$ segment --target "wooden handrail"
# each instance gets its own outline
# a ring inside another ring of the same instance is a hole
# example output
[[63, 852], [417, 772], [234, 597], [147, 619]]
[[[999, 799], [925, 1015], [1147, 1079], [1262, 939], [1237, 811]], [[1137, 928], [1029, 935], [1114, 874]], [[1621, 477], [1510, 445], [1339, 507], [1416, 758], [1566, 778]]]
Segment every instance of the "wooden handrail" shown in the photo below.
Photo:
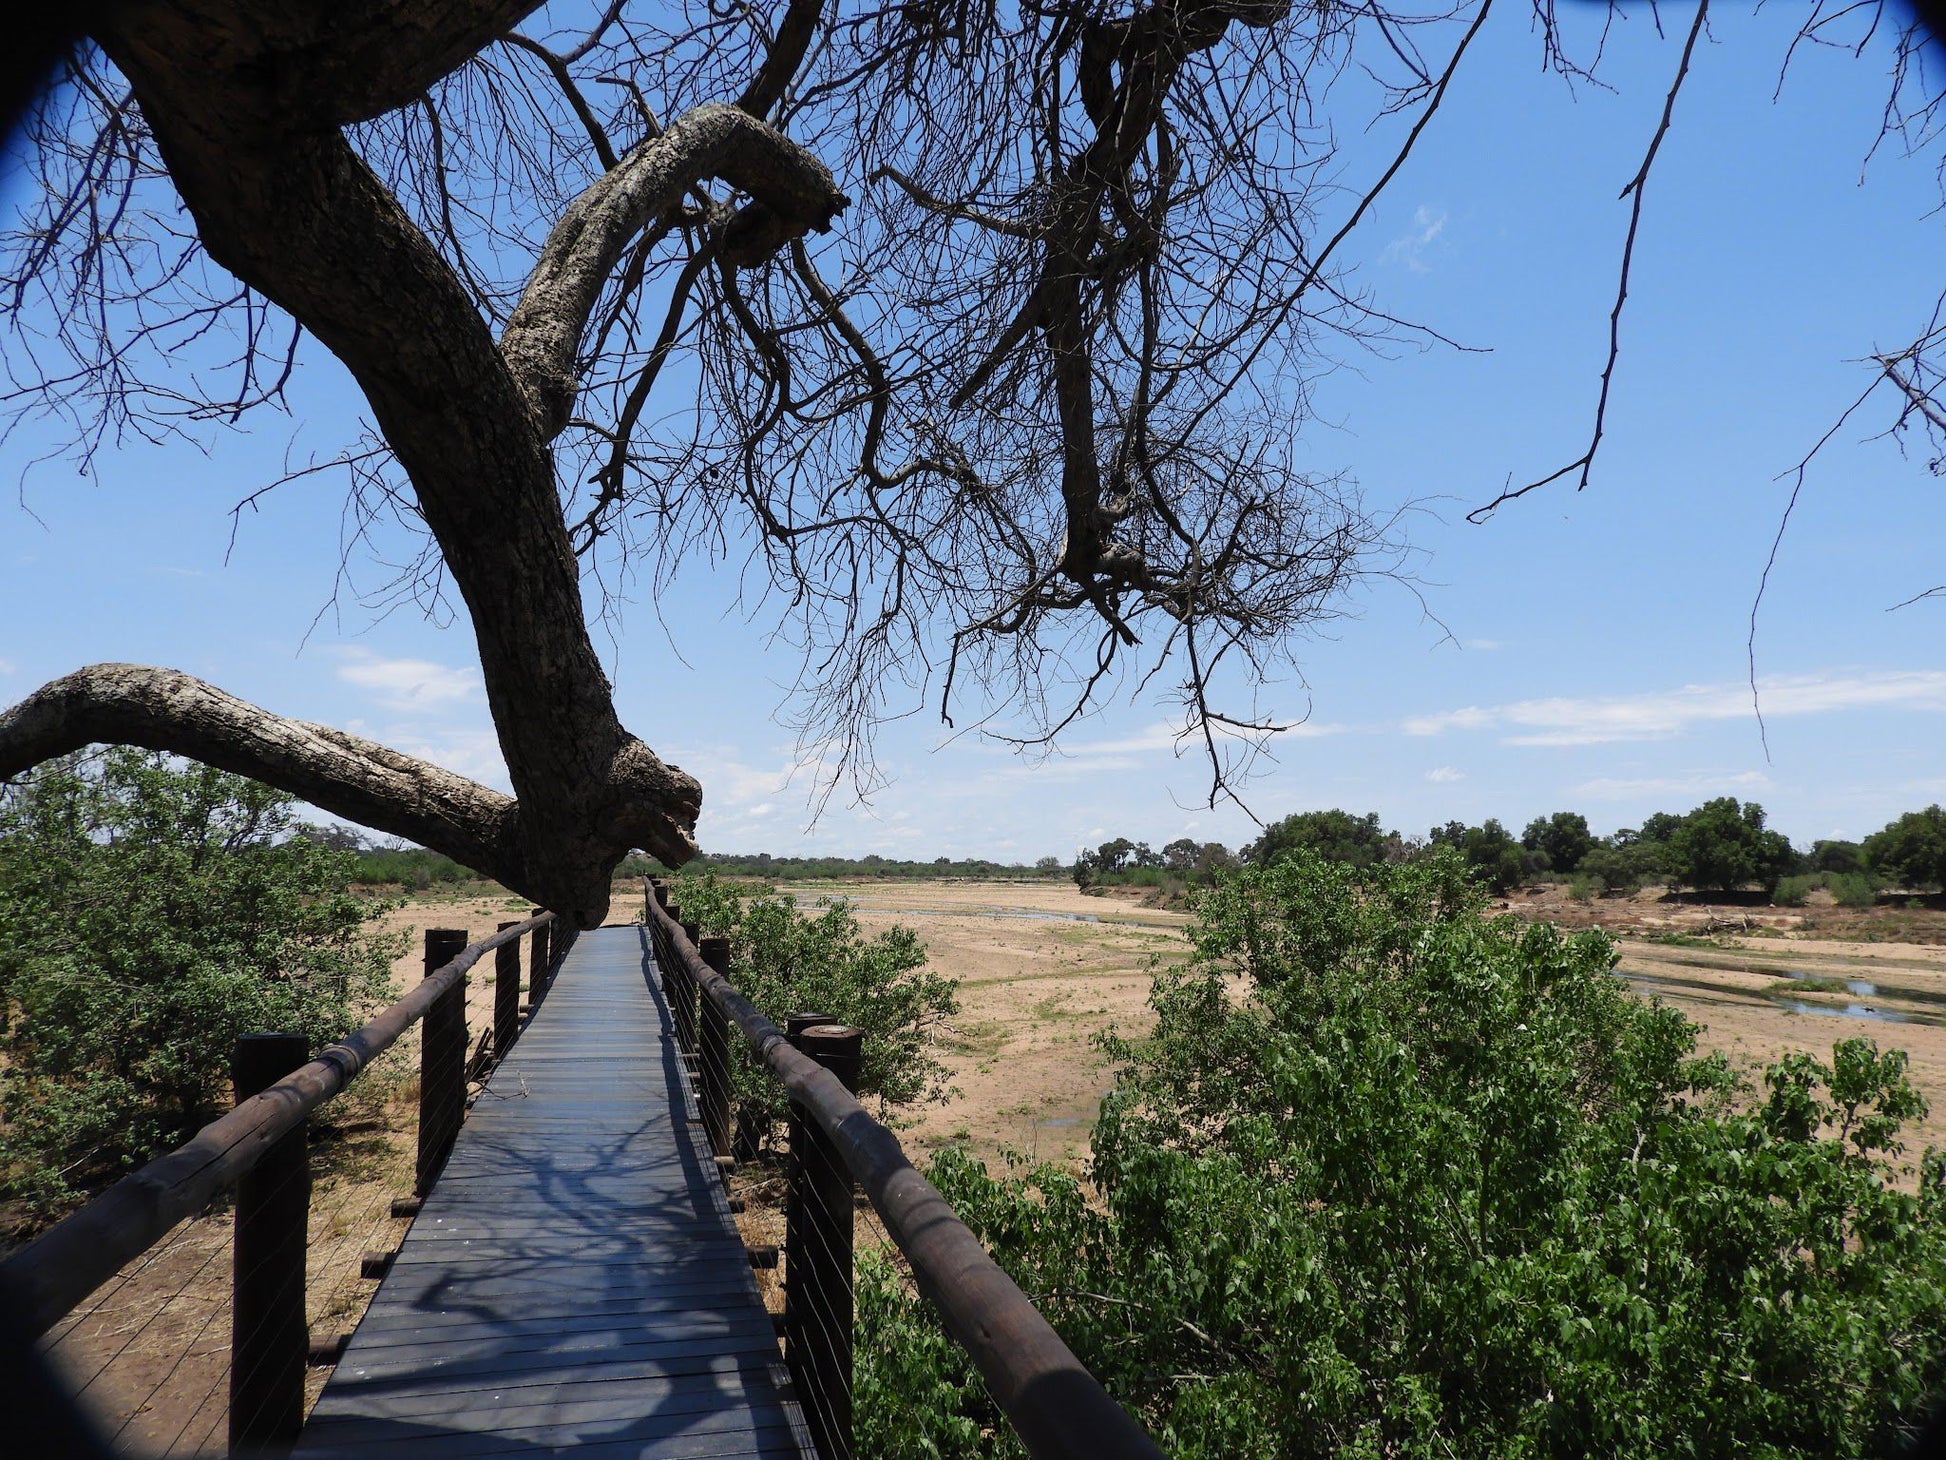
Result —
[[137, 1170], [0, 1262], [0, 1291], [6, 1292], [20, 1331], [38, 1338], [121, 1268], [252, 1167], [313, 1110], [342, 1089], [429, 1010], [485, 954], [555, 920], [551, 911], [506, 928], [467, 948], [355, 1032], [202, 1129], [187, 1143]]
[[1106, 1391], [906, 1156], [895, 1136], [863, 1108], [837, 1077], [791, 1045], [784, 1033], [706, 962], [685, 933], [651, 895], [644, 900], [650, 925], [710, 1002], [740, 1030], [748, 1047], [827, 1136], [861, 1186], [911, 1268], [920, 1291], [940, 1313], [948, 1330], [974, 1360], [991, 1392], [1031, 1454], [1044, 1460], [1069, 1460], [1079, 1456], [1160, 1460], [1162, 1452], [1136, 1422]]

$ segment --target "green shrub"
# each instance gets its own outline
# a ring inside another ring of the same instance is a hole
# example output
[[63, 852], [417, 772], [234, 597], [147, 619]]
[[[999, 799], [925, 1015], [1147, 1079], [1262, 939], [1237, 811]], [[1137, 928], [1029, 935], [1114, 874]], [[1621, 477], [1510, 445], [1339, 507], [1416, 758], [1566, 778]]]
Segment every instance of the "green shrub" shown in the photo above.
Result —
[[1606, 893], [1635, 893], [1654, 870], [1652, 848], [1637, 845], [1627, 847], [1599, 846], [1587, 853], [1580, 864], [1580, 875], [1594, 879]]
[[0, 1190], [44, 1216], [86, 1188], [180, 1140], [228, 1102], [228, 1063], [238, 1035], [272, 1029], [302, 1034], [314, 1049], [344, 1034], [364, 1009], [388, 997], [389, 968], [404, 939], [365, 936], [364, 925], [392, 905], [352, 894], [355, 855], [295, 833], [294, 797], [217, 771], [126, 749], [50, 762], [0, 792], [0, 1008], [7, 1010], [0, 1089]]
[[1598, 886], [1594, 878], [1582, 873], [1578, 873], [1569, 880], [1568, 890], [1571, 900], [1578, 902], [1588, 902], [1594, 898], [1598, 890]]
[[1946, 885], [1946, 810], [1936, 804], [1919, 811], [1905, 814], [1865, 839], [1862, 848], [1863, 859], [1873, 872], [1890, 883], [1913, 890]]
[[1766, 813], [1757, 802], [1740, 803], [1734, 796], [1713, 799], [1684, 816], [1668, 838], [1662, 856], [1664, 868], [1678, 883], [1699, 889], [1729, 892], [1753, 883], [1771, 891], [1797, 865], [1797, 855], [1784, 835], [1766, 828]]
[[1863, 873], [1830, 875], [1825, 883], [1840, 906], [1854, 909], [1874, 907], [1876, 903], [1876, 889], [1871, 878]]
[[[878, 1099], [882, 1110], [940, 1100], [948, 1093], [947, 1073], [934, 1052], [939, 1026], [957, 1012], [956, 982], [925, 970], [925, 948], [911, 929], [900, 926], [867, 938], [849, 902], [822, 898], [814, 915], [801, 911], [791, 896], [767, 887], [743, 890], [707, 874], [680, 878], [670, 892], [684, 919], [731, 941], [731, 983], [779, 1026], [794, 1012], [818, 1011], [864, 1031], [858, 1094]], [[737, 1087], [738, 1119], [751, 1133], [764, 1132], [785, 1113], [784, 1096], [775, 1081], [741, 1061]]]
[[1585, 817], [1578, 813], [1558, 812], [1549, 817], [1537, 817], [1525, 828], [1522, 839], [1523, 849], [1539, 855], [1539, 864], [1547, 870], [1565, 876], [1578, 872], [1583, 860], [1596, 844]]
[[[1299, 856], [1204, 894], [1190, 961], [1155, 982], [1156, 1033], [1140, 1045], [1106, 1041], [1121, 1070], [1095, 1135], [1092, 1187], [1046, 1167], [997, 1178], [956, 1150], [935, 1159], [933, 1180], [1089, 1366], [1173, 1454], [1188, 1457], [1486, 1457], [1890, 1455], [1899, 1451], [1946, 1372], [1946, 1164], [1929, 1155], [1915, 1192], [1896, 1181], [1900, 1125], [1924, 1113], [1899, 1052], [1842, 1040], [1829, 1062], [1789, 1055], [1750, 1090], [1721, 1056], [1697, 1057], [1695, 1028], [1673, 1009], [1635, 999], [1615, 976], [1609, 939], [1487, 917], [1456, 858], [1361, 873]], [[962, 1396], [961, 1427], [932, 1426], [923, 1448], [861, 1432], [860, 1455], [1004, 1453], [959, 1355], [914, 1341], [932, 1319], [896, 1289], [874, 1295], [857, 1359], [879, 1415], [899, 1416]]]
[[1817, 875], [1788, 876], [1780, 880], [1771, 898], [1773, 904], [1782, 907], [1797, 908], [1805, 905], [1810, 892], [1822, 885], [1826, 879]]

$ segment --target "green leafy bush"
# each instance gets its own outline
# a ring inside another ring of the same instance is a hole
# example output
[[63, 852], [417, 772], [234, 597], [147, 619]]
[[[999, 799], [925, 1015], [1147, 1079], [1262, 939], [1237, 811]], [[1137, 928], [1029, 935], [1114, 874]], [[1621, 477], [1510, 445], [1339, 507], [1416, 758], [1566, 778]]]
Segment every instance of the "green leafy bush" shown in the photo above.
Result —
[[1396, 839], [1382, 828], [1376, 812], [1360, 817], [1341, 809], [1296, 812], [1265, 828], [1260, 837], [1246, 849], [1245, 859], [1257, 865], [1268, 865], [1294, 854], [1309, 853], [1337, 862], [1365, 867], [1383, 860]]
[[1584, 816], [1578, 813], [1557, 812], [1548, 817], [1535, 817], [1525, 829], [1522, 838], [1523, 849], [1538, 854], [1542, 868], [1563, 876], [1575, 873], [1588, 853], [1596, 847], [1596, 841]]
[[1654, 848], [1636, 844], [1625, 846], [1597, 846], [1584, 856], [1579, 867], [1579, 875], [1593, 879], [1605, 893], [1634, 893], [1657, 871]]
[[450, 887], [486, 880], [477, 872], [444, 855], [422, 847], [363, 848], [356, 852], [356, 880], [375, 885], [395, 885], [406, 891], [426, 892], [435, 886]]
[[1907, 813], [1865, 839], [1862, 849], [1863, 860], [1884, 879], [1909, 889], [1946, 886], [1946, 810], [1936, 804], [1919, 811]]
[[[705, 933], [728, 937], [732, 946], [731, 983], [760, 1010], [780, 1025], [794, 1012], [815, 1010], [863, 1030], [859, 1093], [892, 1108], [941, 1099], [947, 1093], [947, 1072], [934, 1053], [938, 1027], [958, 1011], [955, 982], [925, 969], [925, 948], [912, 930], [901, 926], [866, 938], [849, 902], [824, 898], [813, 915], [801, 911], [788, 893], [738, 888], [711, 875], [680, 878], [670, 897]], [[775, 1081], [744, 1065], [738, 1083], [739, 1120], [747, 1129], [765, 1127], [782, 1117], [785, 1103]]]
[[1872, 878], [1861, 872], [1828, 876], [1825, 883], [1840, 906], [1853, 909], [1870, 908], [1876, 905], [1877, 890]]
[[1796, 866], [1797, 856], [1784, 835], [1766, 828], [1766, 814], [1758, 802], [1741, 803], [1734, 797], [1715, 798], [1686, 815], [1668, 838], [1664, 852], [1664, 867], [1677, 882], [1696, 888], [1729, 892], [1752, 883], [1772, 891]]
[[1816, 875], [1782, 877], [1772, 895], [1772, 903], [1777, 906], [1795, 908], [1804, 906], [1810, 893], [1823, 885], [1825, 879]]
[[[1720, 1056], [1697, 1057], [1695, 1029], [1675, 1010], [1637, 1000], [1612, 973], [1616, 950], [1604, 936], [1488, 918], [1459, 858], [1446, 854], [1409, 867], [1354, 870], [1303, 857], [1247, 872], [1202, 899], [1191, 961], [1156, 980], [1156, 1034], [1139, 1045], [1106, 1041], [1121, 1070], [1096, 1132], [1092, 1200], [1077, 1179], [1046, 1167], [997, 1178], [957, 1151], [935, 1160], [933, 1179], [1085, 1361], [1173, 1454], [1189, 1457], [1867, 1456], [1896, 1453], [1946, 1372], [1946, 1168], [1929, 1153], [1916, 1194], [1895, 1183], [1900, 1124], [1924, 1112], [1900, 1054], [1849, 1038], [1825, 1062], [1794, 1054], [1749, 1088]], [[961, 1399], [964, 1426], [933, 1425], [919, 1450], [905, 1431], [861, 1435], [861, 1455], [1009, 1453], [958, 1354], [913, 1338], [932, 1320], [897, 1289], [873, 1294], [857, 1363], [876, 1418]]]
[[1526, 852], [1497, 819], [1490, 818], [1479, 827], [1470, 827], [1456, 820], [1432, 829], [1428, 843], [1434, 848], [1447, 847], [1459, 853], [1474, 872], [1496, 894], [1505, 895], [1531, 872], [1543, 871], [1547, 858], [1542, 852]]
[[300, 1033], [315, 1049], [345, 1033], [364, 1008], [388, 996], [389, 966], [403, 942], [365, 935], [365, 924], [390, 905], [353, 894], [354, 854], [294, 833], [293, 798], [235, 776], [126, 749], [51, 762], [0, 792], [0, 1009], [4, 1009], [5, 1070], [0, 1073], [0, 1192], [43, 1215], [84, 1188], [177, 1142], [228, 1102], [228, 1062], [237, 1036], [266, 1029]]

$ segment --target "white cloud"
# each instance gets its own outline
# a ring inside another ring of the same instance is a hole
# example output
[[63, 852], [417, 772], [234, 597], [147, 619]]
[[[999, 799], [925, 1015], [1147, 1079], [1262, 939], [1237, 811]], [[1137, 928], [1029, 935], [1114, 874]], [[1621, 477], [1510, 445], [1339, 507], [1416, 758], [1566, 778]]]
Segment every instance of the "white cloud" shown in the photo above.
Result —
[[[1730, 683], [1615, 696], [1542, 698], [1489, 707], [1469, 707], [1405, 719], [1400, 726], [1407, 735], [1432, 736], [1451, 730], [1497, 729], [1515, 732], [1504, 736], [1505, 743], [1526, 746], [1571, 746], [1674, 738], [1700, 723], [1751, 717], [1752, 707], [1749, 685]], [[1890, 671], [1873, 673], [1776, 676], [1759, 681], [1762, 712], [1769, 719], [1858, 708], [1946, 711], [1946, 671]]]
[[382, 705], [395, 710], [417, 712], [433, 710], [477, 700], [482, 696], [482, 679], [477, 668], [454, 668], [419, 659], [383, 659], [362, 648], [343, 649], [344, 661], [337, 670], [338, 679], [370, 692]]
[[1425, 779], [1430, 782], [1437, 783], [1452, 783], [1462, 781], [1467, 778], [1466, 772], [1450, 766], [1442, 766], [1425, 772]]
[[1388, 243], [1380, 255], [1380, 262], [1401, 264], [1411, 272], [1424, 273], [1430, 270], [1423, 257], [1443, 233], [1449, 216], [1444, 209], [1422, 204], [1415, 209], [1411, 226], [1406, 233]]
[[17, 666], [14, 661], [2, 658], [0, 658], [0, 675], [11, 675], [17, 672]]
[[1464, 647], [1469, 650], [1484, 652], [1490, 652], [1495, 651], [1503, 647], [1502, 641], [1491, 639], [1480, 638], [1465, 641]]
[[1643, 797], [1671, 795], [1704, 796], [1715, 794], [1747, 795], [1751, 792], [1769, 790], [1773, 784], [1769, 776], [1761, 772], [1750, 771], [1734, 773], [1697, 773], [1684, 776], [1631, 779], [1619, 778], [1598, 778], [1584, 782], [1572, 788], [1569, 794], [1595, 800], [1625, 800]]

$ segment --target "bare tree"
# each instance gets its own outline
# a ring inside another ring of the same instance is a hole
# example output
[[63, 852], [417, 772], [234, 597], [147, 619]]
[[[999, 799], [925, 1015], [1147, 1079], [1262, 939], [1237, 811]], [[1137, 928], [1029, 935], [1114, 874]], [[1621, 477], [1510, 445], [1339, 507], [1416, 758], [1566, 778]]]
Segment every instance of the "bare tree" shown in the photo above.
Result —
[[[353, 540], [390, 522], [421, 536], [389, 591], [426, 601], [453, 587], [471, 620], [513, 798], [340, 730], [289, 721], [170, 669], [97, 665], [53, 682], [0, 716], [0, 777], [93, 741], [133, 743], [184, 754], [279, 785], [354, 821], [435, 847], [588, 924], [604, 915], [612, 866], [635, 846], [676, 864], [691, 856], [701, 788], [621, 725], [590, 637], [582, 587], [633, 573], [659, 588], [692, 557], [743, 559], [744, 582], [803, 653], [799, 723], [832, 779], [870, 780], [870, 732], [892, 694], [931, 687], [947, 720], [964, 713], [1029, 742], [1057, 735], [1120, 674], [1169, 675], [1219, 795], [1270, 723], [1249, 696], [1364, 575], [1397, 571], [1399, 523], [1303, 459], [1309, 381], [1332, 352], [1415, 333], [1347, 285], [1336, 255], [1437, 112], [1495, 0], [1456, 0], [1450, 12], [1393, 12], [1380, 0], [1041, 0], [740, 6], [590, 0], [578, 29], [528, 0], [140, 0], [108, 8], [27, 125], [44, 187], [9, 236], [8, 405], [62, 423], [80, 461], [127, 435], [197, 434], [279, 402], [306, 333], [344, 364], [364, 394], [372, 429], [333, 463], [350, 475]], [[1361, 187], [1339, 180], [1329, 98], [1348, 76], [1365, 118], [1399, 114], [1399, 148]], [[1534, 7], [1546, 62], [1573, 74], [1544, 2]]]

